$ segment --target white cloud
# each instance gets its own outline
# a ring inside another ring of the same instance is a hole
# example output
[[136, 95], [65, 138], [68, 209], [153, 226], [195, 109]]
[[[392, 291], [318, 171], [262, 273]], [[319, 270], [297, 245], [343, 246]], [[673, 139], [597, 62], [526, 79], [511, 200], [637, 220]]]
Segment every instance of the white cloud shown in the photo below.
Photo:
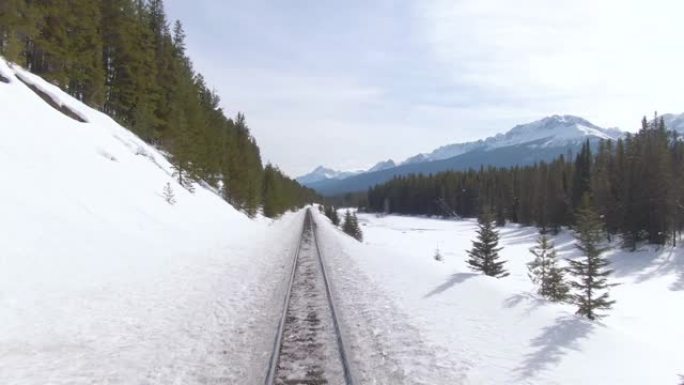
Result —
[[603, 126], [637, 127], [643, 114], [684, 111], [681, 94], [684, 89], [684, 45], [679, 20], [684, 14], [684, 2], [660, 0], [642, 1], [620, 0], [421, 0], [370, 2], [363, 1], [278, 4], [264, 1], [230, 2], [167, 0], [172, 16], [182, 17], [188, 32], [188, 50], [197, 68], [218, 92], [229, 114], [245, 111], [248, 122], [261, 147], [263, 158], [274, 162], [291, 175], [300, 175], [320, 164], [343, 169], [367, 168], [379, 160], [390, 158], [397, 160], [450, 143], [479, 139], [550, 114], [577, 114]]
[[545, 101], [536, 107], [541, 113], [554, 108], [558, 112], [569, 111], [629, 128], [639, 121], [633, 118], [656, 109], [664, 111], [683, 111], [679, 95], [684, 86], [684, 41], [679, 20], [684, 12], [684, 3], [680, 1], [618, 1], [584, 0], [566, 1], [526, 0], [513, 2], [504, 0], [466, 0], [458, 1], [436, 0], [420, 5], [418, 9], [425, 37], [437, 61], [448, 73], [451, 81], [480, 89], [483, 94], [500, 93], [512, 103], [517, 99], [544, 97]]

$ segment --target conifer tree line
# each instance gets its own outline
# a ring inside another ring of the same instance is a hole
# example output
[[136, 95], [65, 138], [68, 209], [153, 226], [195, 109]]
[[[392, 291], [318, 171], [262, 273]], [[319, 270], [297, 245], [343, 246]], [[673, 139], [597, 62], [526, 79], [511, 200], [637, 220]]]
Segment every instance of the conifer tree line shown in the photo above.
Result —
[[454, 213], [463, 217], [476, 217], [486, 208], [490, 208], [498, 225], [508, 222], [537, 226], [543, 231], [558, 232], [562, 226], [575, 226], [576, 214], [584, 195], [589, 195], [592, 208], [598, 215], [608, 238], [619, 234], [625, 247], [635, 249], [639, 242], [658, 244], [676, 244], [684, 226], [684, 142], [677, 132], [666, 129], [663, 119], [656, 117], [652, 120], [643, 119], [640, 131], [615, 141], [585, 142], [576, 157], [560, 156], [556, 160], [523, 167], [498, 168], [445, 172], [432, 175], [416, 175], [402, 176], [369, 189], [367, 201], [369, 211], [382, 212], [389, 208], [389, 212], [414, 215], [442, 215]]
[[244, 115], [228, 118], [219, 106], [220, 99], [205, 82], [201, 74], [197, 73], [185, 51], [185, 33], [179, 20], [170, 26], [162, 0], [1, 0], [0, 5], [0, 54], [10, 61], [16, 63], [41, 76], [90, 106], [106, 113], [148, 142], [170, 154], [178, 182], [187, 187], [194, 181], [202, 180], [220, 191], [227, 201], [253, 216], [262, 205], [269, 216], [275, 216], [291, 207], [300, 206], [315, 199], [314, 192], [300, 186], [272, 166], [263, 167], [258, 147], [248, 128]]
[[324, 215], [330, 219], [332, 224], [336, 226], [340, 225], [340, 219], [337, 210], [334, 206], [330, 205], [326, 206], [321, 206], [319, 207], [323, 207], [323, 211]]

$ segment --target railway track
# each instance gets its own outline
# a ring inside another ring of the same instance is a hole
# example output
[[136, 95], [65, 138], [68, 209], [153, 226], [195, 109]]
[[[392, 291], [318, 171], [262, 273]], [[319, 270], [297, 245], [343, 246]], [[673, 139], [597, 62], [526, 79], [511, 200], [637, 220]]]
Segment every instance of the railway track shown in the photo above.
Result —
[[330, 286], [316, 238], [315, 225], [311, 211], [307, 210], [298, 249], [294, 257], [293, 266], [273, 349], [265, 385], [317, 385], [321, 384], [342, 385], [354, 385], [345, 351]]

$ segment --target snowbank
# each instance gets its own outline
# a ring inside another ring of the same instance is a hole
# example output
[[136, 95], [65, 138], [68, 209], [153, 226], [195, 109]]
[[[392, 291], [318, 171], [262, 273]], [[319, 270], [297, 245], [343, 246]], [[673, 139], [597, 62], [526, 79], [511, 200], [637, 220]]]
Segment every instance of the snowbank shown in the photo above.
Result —
[[[684, 339], [684, 262], [682, 249], [646, 250], [633, 254], [614, 250], [615, 282], [621, 283], [610, 292], [617, 303], [608, 317], [597, 323], [575, 317], [573, 305], [548, 303], [537, 296], [527, 276], [526, 263], [531, 260], [530, 248], [537, 237], [534, 229], [511, 226], [502, 229], [503, 256], [507, 259], [511, 277], [497, 279], [475, 275], [466, 266], [464, 260], [476, 227], [474, 221], [452, 221], [394, 216], [379, 217], [361, 214], [359, 218], [364, 232], [365, 244], [356, 242], [331, 226], [326, 218], [317, 216], [328, 262], [332, 264], [339, 295], [343, 304], [340, 311], [347, 325], [353, 325], [354, 355], [368, 383], [464, 384], [677, 384], [684, 369], [680, 344]], [[561, 259], [577, 255], [570, 235], [562, 234], [554, 239]], [[385, 356], [378, 357], [363, 348], [364, 341], [373, 341]], [[382, 362], [394, 361], [395, 383], [387, 380], [393, 366]], [[435, 261], [433, 257], [438, 246], [445, 262]], [[373, 364], [381, 369], [372, 371]]]
[[[263, 377], [277, 317], [279, 293], [298, 233], [291, 228], [302, 220], [300, 214], [291, 214], [276, 223], [263, 218], [252, 221], [207, 189], [198, 186], [194, 195], [175, 183], [165, 157], [105, 115], [86, 106], [36, 76], [16, 67], [12, 69], [0, 58], [0, 73], [11, 82], [0, 82], [0, 174], [4, 180], [0, 195], [0, 384], [127, 384], [258, 383]], [[24, 83], [29, 83], [51, 98], [55, 105], [66, 107], [87, 122], [74, 120], [48, 104]], [[177, 202], [171, 206], [164, 198], [164, 187], [169, 183]], [[26, 82], [16, 80], [19, 74]]]

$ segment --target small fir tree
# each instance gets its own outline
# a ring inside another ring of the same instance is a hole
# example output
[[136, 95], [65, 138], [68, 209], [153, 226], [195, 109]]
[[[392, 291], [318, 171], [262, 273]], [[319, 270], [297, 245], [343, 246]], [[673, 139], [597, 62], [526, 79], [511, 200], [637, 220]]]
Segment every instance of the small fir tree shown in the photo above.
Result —
[[335, 226], [339, 226], [340, 222], [340, 219], [337, 212], [336, 208], [333, 206], [326, 206], [325, 209], [324, 213], [331, 221]]
[[609, 284], [607, 278], [612, 272], [608, 267], [610, 262], [600, 255], [608, 248], [600, 246], [603, 236], [603, 224], [597, 214], [593, 210], [587, 194], [582, 199], [576, 218], [576, 246], [582, 253], [582, 258], [575, 260], [567, 260], [570, 264], [569, 272], [576, 278], [570, 283], [575, 292], [572, 296], [573, 302], [578, 305], [577, 314], [584, 316], [592, 320], [602, 317], [597, 311], [609, 310], [615, 301], [609, 299], [608, 288], [613, 285]]
[[354, 232], [353, 225], [353, 219], [350, 210], [346, 210], [344, 218], [344, 222], [342, 226], [342, 230], [347, 234], [351, 236], [353, 236]]
[[469, 259], [466, 261], [469, 265], [471, 269], [493, 277], [500, 278], [510, 275], [503, 267], [506, 261], [501, 261], [498, 253], [502, 248], [498, 247], [499, 237], [499, 233], [495, 229], [495, 220], [491, 213], [485, 212], [479, 219], [479, 228], [477, 232], [478, 236], [473, 242], [473, 248], [468, 251]]
[[334, 206], [331, 206], [330, 211], [330, 218], [332, 222], [335, 226], [339, 226], [340, 224], [340, 219], [337, 210]]
[[566, 299], [568, 295], [569, 288], [564, 279], [564, 270], [557, 265], [556, 251], [553, 244], [545, 234], [541, 234], [537, 241], [537, 245], [529, 250], [535, 257], [533, 261], [528, 263], [529, 275], [531, 279], [538, 287], [538, 293], [544, 297], [556, 302], [562, 301]]
[[358, 224], [358, 219], [355, 213], [353, 213], [348, 209], [345, 214], [344, 221], [342, 229], [345, 233], [353, 237], [359, 241], [363, 239], [361, 231]]
[[165, 200], [168, 204], [173, 205], [176, 203], [175, 196], [174, 192], [171, 185], [167, 181], [167, 183], [164, 188], [163, 192], [163, 196]]
[[434, 257], [435, 260], [440, 262], [443, 261], [443, 257], [440, 251], [439, 247], [438, 246], [435, 250]]
[[363, 234], [358, 221], [358, 217], [357, 216], [356, 212], [352, 213], [353, 227], [353, 233], [354, 231], [353, 237], [359, 241], [360, 242], [364, 241], [363, 240]]

